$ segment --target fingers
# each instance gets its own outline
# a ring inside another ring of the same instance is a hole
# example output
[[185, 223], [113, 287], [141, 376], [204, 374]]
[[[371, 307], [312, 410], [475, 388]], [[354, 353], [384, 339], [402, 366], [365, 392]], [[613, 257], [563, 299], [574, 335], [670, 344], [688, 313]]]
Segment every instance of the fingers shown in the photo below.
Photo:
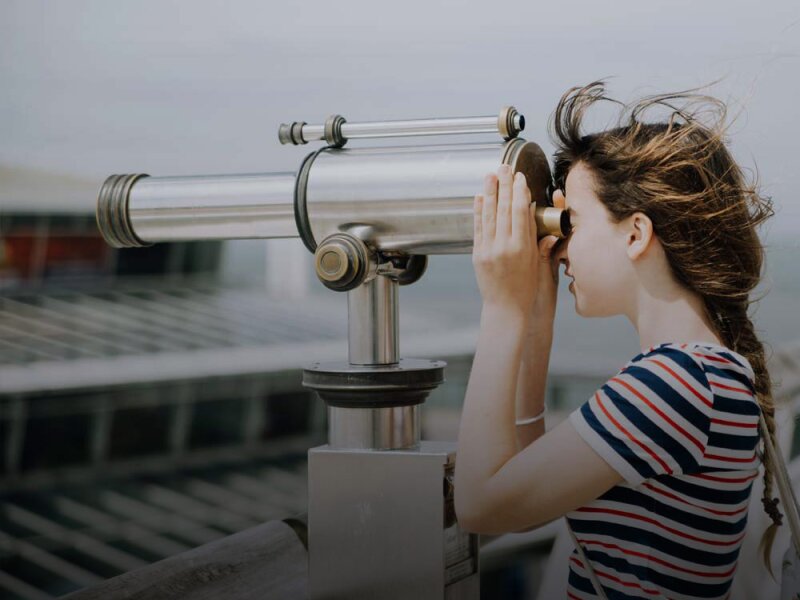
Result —
[[473, 247], [476, 247], [481, 244], [482, 240], [483, 196], [479, 194], [474, 197], [474, 211], [473, 216], [474, 218]]
[[499, 167], [497, 172], [498, 184], [497, 216], [496, 221], [496, 236], [509, 237], [512, 232], [511, 214], [513, 187], [513, 177], [511, 172], [511, 168], [504, 164]]
[[559, 189], [554, 191], [552, 197], [553, 201], [553, 205], [558, 208], [565, 208], [565, 197], [562, 191]]
[[[558, 284], [559, 273], [558, 264], [553, 260], [554, 256], [554, 248], [560, 239], [555, 236], [549, 235], [543, 238], [539, 242], [539, 259], [541, 263], [548, 263], [550, 275], [554, 284]], [[543, 268], [539, 272], [546, 272]]]
[[530, 189], [529, 191], [524, 173], [518, 172], [515, 176], [513, 182], [511, 237], [513, 241], [527, 247], [531, 239], [531, 226], [535, 235], [536, 226], [533, 217], [533, 211], [534, 205], [531, 204]]
[[495, 236], [496, 228], [497, 198], [497, 179], [495, 175], [491, 173], [486, 175], [484, 182], [484, 191], [482, 205], [482, 239], [487, 242], [492, 242]]
[[553, 249], [559, 238], [553, 235], [547, 235], [538, 241], [539, 257], [542, 262], [549, 262], [553, 255]]

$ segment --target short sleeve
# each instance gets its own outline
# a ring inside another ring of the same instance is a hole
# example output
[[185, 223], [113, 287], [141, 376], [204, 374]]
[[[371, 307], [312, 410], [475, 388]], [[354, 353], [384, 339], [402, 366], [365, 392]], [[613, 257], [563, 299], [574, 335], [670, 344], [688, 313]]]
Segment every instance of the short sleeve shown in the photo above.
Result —
[[707, 447], [714, 397], [703, 367], [688, 353], [673, 347], [660, 347], [627, 366], [598, 389], [590, 399], [569, 415], [570, 420], [583, 439], [632, 486], [638, 486], [643, 480], [665, 474], [686, 474], [698, 471]]

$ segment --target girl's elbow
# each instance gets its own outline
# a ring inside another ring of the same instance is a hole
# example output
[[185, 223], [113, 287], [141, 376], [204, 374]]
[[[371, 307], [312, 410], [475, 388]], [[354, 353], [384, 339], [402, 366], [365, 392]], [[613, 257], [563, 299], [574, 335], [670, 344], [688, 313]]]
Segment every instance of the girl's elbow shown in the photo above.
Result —
[[460, 528], [470, 533], [486, 535], [493, 535], [504, 532], [496, 531], [492, 522], [491, 513], [483, 508], [480, 503], [463, 495], [455, 494], [454, 505], [457, 520]]
[[458, 524], [464, 530], [473, 533], [480, 533], [481, 515], [476, 502], [470, 500], [466, 494], [460, 494], [456, 492], [454, 496], [454, 507]]

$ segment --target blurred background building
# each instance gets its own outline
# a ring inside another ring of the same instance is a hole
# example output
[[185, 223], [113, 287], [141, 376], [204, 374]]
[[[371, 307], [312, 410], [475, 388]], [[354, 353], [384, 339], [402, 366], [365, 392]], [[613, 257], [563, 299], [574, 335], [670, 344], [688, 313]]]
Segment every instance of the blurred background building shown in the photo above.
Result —
[[[390, 8], [359, 2], [343, 16], [338, 6], [315, 2], [307, 11], [258, 3], [80, 2], [10, 1], [0, 5], [0, 406], [0, 599], [56, 597], [272, 519], [304, 513], [306, 497], [305, 452], [326, 441], [326, 407], [300, 385], [302, 367], [309, 362], [346, 357], [346, 299], [315, 280], [312, 258], [299, 240], [184, 243], [114, 251], [101, 240], [93, 216], [99, 184], [111, 173], [177, 174], [294, 171], [310, 148], [284, 148], [277, 143], [277, 124], [295, 119], [318, 120], [335, 111], [357, 120], [488, 114], [511, 102], [528, 118], [524, 136], [550, 150], [545, 123], [566, 88], [612, 74], [611, 93], [620, 98], [686, 88], [724, 77], [713, 92], [745, 111], [732, 132], [732, 149], [747, 167], [756, 162], [765, 191], [775, 199], [777, 215], [762, 233], [768, 252], [762, 300], [754, 314], [757, 331], [775, 352], [800, 340], [800, 289], [798, 177], [793, 141], [800, 135], [796, 109], [799, 14], [794, 3], [622, 3], [612, 8], [513, 5], [504, 10], [422, 3]], [[400, 291], [400, 347], [402, 356], [447, 360], [447, 383], [433, 393], [423, 409], [423, 439], [455, 439], [476, 337], [480, 303], [469, 256], [434, 256], [422, 280]], [[582, 320], [575, 315], [571, 296], [561, 287], [547, 399], [555, 424], [639, 350], [635, 332], [624, 319]], [[546, 529], [494, 542], [481, 554], [485, 597], [533, 598], [541, 582], [554, 531]], [[800, 443], [789, 435], [785, 452], [795, 457]], [[781, 369], [792, 369], [788, 352]]]

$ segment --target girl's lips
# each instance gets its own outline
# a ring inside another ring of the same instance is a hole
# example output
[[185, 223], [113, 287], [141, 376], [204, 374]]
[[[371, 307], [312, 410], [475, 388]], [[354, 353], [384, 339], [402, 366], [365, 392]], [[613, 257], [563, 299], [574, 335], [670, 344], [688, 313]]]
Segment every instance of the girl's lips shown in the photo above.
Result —
[[574, 288], [573, 290], [574, 282], [575, 281], [571, 281], [568, 287], [569, 291], [574, 293]]

